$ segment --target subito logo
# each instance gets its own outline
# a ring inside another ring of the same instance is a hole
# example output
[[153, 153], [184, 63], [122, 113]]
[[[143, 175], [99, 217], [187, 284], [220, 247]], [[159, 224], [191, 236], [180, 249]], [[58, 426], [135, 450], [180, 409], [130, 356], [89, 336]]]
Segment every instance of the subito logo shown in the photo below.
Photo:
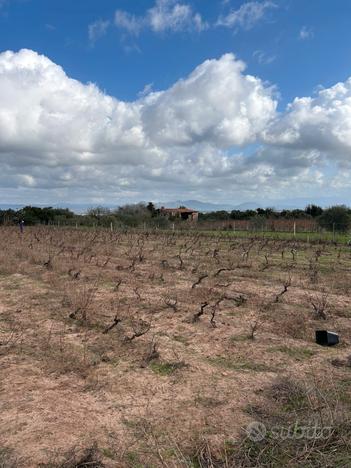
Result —
[[259, 422], [252, 422], [247, 426], [246, 431], [250, 440], [256, 442], [262, 441], [265, 437], [267, 433], [267, 430], [264, 424]]

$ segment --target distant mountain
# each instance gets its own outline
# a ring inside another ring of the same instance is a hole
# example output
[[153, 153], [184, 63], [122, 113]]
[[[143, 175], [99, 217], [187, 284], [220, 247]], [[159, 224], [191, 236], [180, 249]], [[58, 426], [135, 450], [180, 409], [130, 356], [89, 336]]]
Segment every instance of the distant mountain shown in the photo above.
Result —
[[186, 206], [187, 208], [191, 208], [197, 211], [204, 213], [208, 213], [212, 211], [221, 211], [244, 210], [249, 210], [258, 208], [262, 206], [260, 203], [251, 202], [245, 203], [240, 204], [242, 205], [237, 205], [226, 203], [216, 203], [202, 202], [198, 200], [178, 200], [174, 201], [170, 201], [162, 203], [154, 203], [159, 209], [162, 205], [166, 208], [177, 208], [180, 206]]
[[244, 203], [234, 206], [232, 209], [244, 211], [247, 210], [254, 210], [258, 208], [263, 208], [263, 205], [259, 203], [255, 202], [248, 202]]
[[225, 203], [215, 203], [203, 202], [196, 200], [179, 200], [175, 201], [170, 201], [163, 203], [157, 203], [157, 208], [162, 206], [172, 208], [176, 208], [180, 206], [186, 206], [187, 208], [191, 208], [201, 212], [223, 211], [242, 210], [255, 209], [263, 206], [262, 204], [255, 202], [251, 202], [243, 203], [238, 205]]
[[283, 200], [269, 200], [262, 202], [247, 202], [236, 205], [235, 204], [221, 203], [209, 203], [196, 200], [184, 200], [170, 201], [156, 204], [157, 207], [163, 206], [171, 208], [175, 208], [181, 206], [185, 206], [188, 208], [192, 208], [198, 211], [203, 212], [219, 211], [223, 210], [227, 211], [238, 210], [244, 211], [250, 209], [254, 210], [258, 208], [273, 208], [279, 211], [286, 209], [288, 210], [299, 209], [303, 209], [310, 204], [315, 204], [325, 208], [334, 205], [344, 204], [349, 206], [351, 204], [346, 200], [335, 198], [326, 198], [317, 199], [299, 198]]
[[[343, 204], [350, 206], [349, 197], [346, 195], [343, 199], [334, 197], [312, 198], [298, 198], [282, 200], [266, 200], [262, 202], [245, 202], [240, 204], [203, 202], [198, 200], [180, 200], [154, 203], [156, 207], [160, 208], [162, 206], [172, 208], [176, 208], [180, 206], [184, 206], [191, 208], [200, 212], [225, 211], [239, 210], [243, 211], [251, 209], [264, 208], [273, 208], [279, 211], [285, 209], [289, 210], [296, 209], [303, 209], [309, 204], [315, 204], [325, 208], [334, 205], [339, 205]], [[67, 203], [65, 202], [40, 204], [27, 202], [23, 204], [0, 203], [0, 210], [4, 210], [9, 209], [18, 210], [27, 205], [42, 207], [49, 206], [56, 208], [67, 208], [78, 214], [84, 213], [90, 208], [99, 205], [95, 203]], [[116, 203], [112, 204], [104, 203], [100, 206], [113, 209], [126, 203]]]
[[196, 200], [178, 200], [176, 201], [170, 201], [162, 203], [157, 203], [158, 207], [162, 206], [172, 208], [176, 208], [180, 206], [185, 206], [201, 212], [219, 211], [221, 210], [230, 211], [233, 209], [233, 205], [227, 204], [219, 204], [213, 203], [203, 202]]
[[11, 209], [15, 211], [16, 211], [24, 207], [26, 205], [20, 204], [0, 204], [0, 210], [6, 210]]

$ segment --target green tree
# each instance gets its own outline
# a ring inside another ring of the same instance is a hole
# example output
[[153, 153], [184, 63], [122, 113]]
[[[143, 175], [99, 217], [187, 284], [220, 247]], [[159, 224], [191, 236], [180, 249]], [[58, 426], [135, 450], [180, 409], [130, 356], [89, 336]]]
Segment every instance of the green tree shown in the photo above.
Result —
[[146, 207], [149, 212], [150, 212], [152, 217], [155, 217], [156, 215], [156, 209], [153, 203], [151, 202], [149, 202]]
[[319, 225], [324, 228], [330, 231], [345, 232], [349, 231], [351, 224], [351, 218], [350, 209], [343, 205], [337, 205], [324, 210], [321, 216], [319, 216], [318, 221]]
[[309, 204], [305, 209], [305, 213], [315, 218], [316, 217], [322, 215], [323, 211], [323, 210], [320, 206], [312, 204]]
[[150, 211], [144, 203], [139, 203], [135, 204], [127, 204], [118, 208], [114, 210], [114, 214], [119, 222], [126, 226], [132, 227], [136, 227], [144, 223], [149, 221], [152, 215]]

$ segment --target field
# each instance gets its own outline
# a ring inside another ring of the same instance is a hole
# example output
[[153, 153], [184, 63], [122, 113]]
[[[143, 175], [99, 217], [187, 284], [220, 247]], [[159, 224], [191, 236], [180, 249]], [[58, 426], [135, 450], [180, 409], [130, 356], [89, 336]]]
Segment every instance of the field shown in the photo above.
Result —
[[[191, 232], [119, 232], [39, 227], [27, 228], [22, 236], [13, 227], [2, 227], [0, 235], [0, 467], [66, 467], [228, 467], [283, 466], [351, 466], [351, 250], [346, 245], [283, 239], [255, 238]], [[334, 347], [323, 347], [315, 344], [315, 332], [318, 328], [339, 332], [340, 344]], [[251, 422], [262, 423], [267, 431], [262, 439], [246, 429]], [[307, 436], [305, 427], [315, 429], [314, 436]]]
[[351, 239], [349, 234], [343, 233], [334, 233], [326, 231], [324, 232], [296, 232], [296, 235], [292, 232], [276, 231], [259, 231], [255, 232], [245, 231], [234, 231], [232, 230], [226, 231], [204, 230], [203, 233], [214, 235], [218, 232], [222, 236], [245, 238], [249, 237], [257, 239], [285, 240], [296, 241], [300, 241], [310, 243], [334, 243], [348, 245]]

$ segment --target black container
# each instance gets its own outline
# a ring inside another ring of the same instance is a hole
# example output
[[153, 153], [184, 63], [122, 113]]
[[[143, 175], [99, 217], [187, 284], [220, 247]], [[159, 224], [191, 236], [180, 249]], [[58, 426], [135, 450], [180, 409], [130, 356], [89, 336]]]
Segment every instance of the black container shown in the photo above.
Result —
[[338, 334], [324, 330], [317, 330], [316, 333], [316, 343], [323, 346], [331, 346], [335, 345], [339, 343], [339, 338]]

